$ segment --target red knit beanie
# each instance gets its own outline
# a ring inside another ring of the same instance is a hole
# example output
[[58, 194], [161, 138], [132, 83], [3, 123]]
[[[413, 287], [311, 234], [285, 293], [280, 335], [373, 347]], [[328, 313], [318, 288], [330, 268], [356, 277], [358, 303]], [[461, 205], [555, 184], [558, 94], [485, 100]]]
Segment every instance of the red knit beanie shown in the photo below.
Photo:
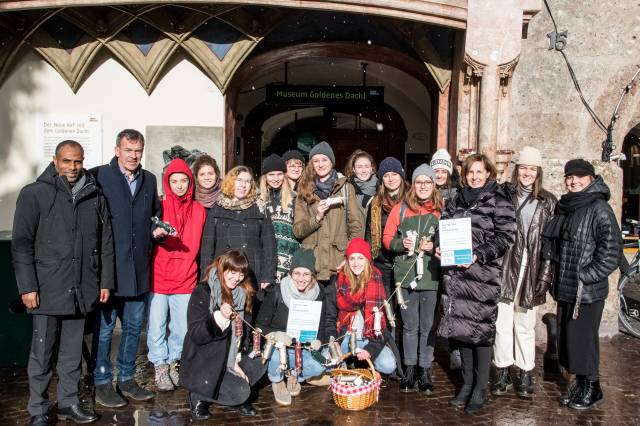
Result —
[[354, 253], [358, 253], [364, 255], [369, 261], [373, 261], [372, 260], [370, 249], [370, 244], [362, 238], [357, 237], [352, 239], [347, 247], [345, 255], [347, 259]]

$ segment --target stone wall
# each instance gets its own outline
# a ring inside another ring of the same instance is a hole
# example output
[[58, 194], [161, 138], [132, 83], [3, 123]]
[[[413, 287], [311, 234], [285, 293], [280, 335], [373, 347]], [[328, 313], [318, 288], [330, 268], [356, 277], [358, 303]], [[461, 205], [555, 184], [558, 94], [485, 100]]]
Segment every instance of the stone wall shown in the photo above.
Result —
[[[600, 163], [601, 144], [605, 136], [593, 122], [582, 104], [570, 78], [565, 62], [559, 52], [548, 50], [549, 42], [546, 34], [555, 30], [547, 12], [544, 8], [529, 24], [527, 39], [522, 40], [522, 53], [512, 80], [509, 127], [508, 131], [510, 148], [515, 150], [528, 144], [543, 151], [545, 158], [545, 186], [559, 197], [564, 191], [562, 176], [564, 162], [571, 158], [580, 157], [594, 162], [597, 172], [602, 174], [612, 191], [611, 204], [619, 217], [621, 209], [622, 185], [622, 172], [616, 163]], [[569, 31], [568, 43], [564, 51], [572, 64], [586, 98], [601, 119], [607, 124], [620, 95], [622, 89], [637, 69], [640, 52], [640, 4], [636, 2], [597, 1], [593, 0], [574, 1], [548, 0], [558, 26], [558, 31]], [[615, 154], [620, 152], [624, 137], [631, 127], [640, 121], [640, 96], [632, 93], [625, 99], [614, 136]], [[611, 291], [605, 309], [601, 330], [601, 335], [617, 334], [618, 326], [616, 314], [617, 302], [616, 285], [618, 274], [614, 273], [610, 280]], [[551, 301], [540, 311], [539, 315], [556, 309]], [[543, 338], [545, 333], [538, 333], [538, 338]]]

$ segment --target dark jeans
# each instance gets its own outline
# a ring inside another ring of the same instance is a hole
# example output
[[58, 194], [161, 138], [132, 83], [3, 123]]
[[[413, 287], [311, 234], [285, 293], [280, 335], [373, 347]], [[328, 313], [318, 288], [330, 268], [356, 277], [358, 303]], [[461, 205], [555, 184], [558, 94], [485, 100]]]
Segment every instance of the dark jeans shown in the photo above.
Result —
[[220, 385], [217, 400], [213, 398], [193, 392], [191, 396], [193, 400], [207, 401], [226, 406], [237, 406], [246, 402], [249, 398], [251, 394], [251, 389], [266, 372], [267, 366], [262, 364], [260, 358], [250, 358], [244, 354], [240, 362], [240, 367], [248, 378], [249, 382], [246, 381], [227, 369]]
[[135, 362], [138, 349], [140, 335], [145, 318], [147, 294], [136, 297], [120, 297], [114, 296], [110, 298], [108, 303], [101, 306], [96, 319], [96, 330], [93, 337], [94, 379], [96, 385], [104, 384], [111, 382], [113, 374], [110, 356], [112, 338], [117, 318], [121, 318], [122, 330], [121, 339], [117, 357], [118, 381], [122, 382], [134, 378], [135, 372]]
[[591, 380], [598, 380], [599, 374], [599, 329], [605, 301], [599, 301], [591, 304], [581, 304], [578, 318], [574, 320], [572, 316], [574, 307], [574, 303], [558, 302], [559, 338], [559, 356], [560, 364], [573, 374], [586, 376]]
[[33, 323], [32, 341], [27, 370], [29, 379], [30, 398], [28, 404], [28, 411], [31, 416], [46, 414], [51, 404], [49, 400], [48, 389], [53, 370], [53, 353], [56, 342], [59, 340], [56, 370], [58, 375], [57, 394], [58, 408], [65, 408], [79, 403], [78, 394], [78, 386], [81, 373], [81, 366], [83, 335], [85, 319], [83, 315], [61, 316], [38, 315], [32, 315]]
[[463, 381], [464, 385], [474, 385], [475, 390], [486, 389], [488, 386], [490, 367], [492, 359], [492, 346], [477, 346], [457, 341], [461, 356], [463, 375]]
[[402, 289], [403, 294], [407, 304], [407, 310], [400, 310], [402, 316], [403, 326], [402, 332], [403, 336], [404, 364], [408, 366], [414, 366], [417, 364], [421, 367], [430, 369], [434, 358], [434, 351], [436, 336], [436, 331], [433, 326], [438, 296], [436, 291], [422, 290], [414, 291], [407, 289]]

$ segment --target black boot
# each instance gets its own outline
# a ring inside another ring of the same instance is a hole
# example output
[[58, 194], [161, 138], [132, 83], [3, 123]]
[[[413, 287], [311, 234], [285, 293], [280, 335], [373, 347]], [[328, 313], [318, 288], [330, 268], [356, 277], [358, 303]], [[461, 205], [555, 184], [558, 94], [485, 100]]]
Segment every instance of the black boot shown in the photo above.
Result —
[[232, 411], [237, 412], [244, 416], [256, 416], [257, 414], [256, 410], [255, 409], [251, 403], [247, 402], [246, 403], [236, 406], [225, 406], [222, 408], [226, 411]]
[[71, 406], [62, 408], [58, 408], [57, 413], [58, 419], [63, 420], [70, 420], [77, 424], [85, 424], [94, 422], [98, 420], [98, 417], [95, 412], [91, 409], [84, 408], [80, 404], [72, 405]]
[[532, 398], [534, 393], [534, 385], [533, 378], [530, 371], [520, 370], [519, 378], [517, 387], [516, 391], [519, 396], [528, 398]]
[[449, 400], [448, 404], [456, 407], [460, 407], [465, 406], [472, 392], [472, 385], [463, 385], [457, 395], [453, 399]]
[[118, 394], [113, 387], [112, 382], [101, 384], [95, 386], [95, 402], [105, 407], [114, 408], [122, 407], [127, 405], [127, 401]]
[[43, 414], [34, 416], [31, 416], [30, 421], [30, 426], [48, 426], [55, 425], [57, 421], [56, 416], [48, 413], [47, 414]]
[[469, 401], [465, 407], [465, 414], [473, 414], [481, 410], [485, 405], [487, 401], [486, 396], [486, 389], [474, 389], [474, 390]]
[[133, 399], [137, 401], [145, 401], [154, 398], [154, 393], [150, 391], [139, 386], [135, 380], [136, 379], [130, 379], [122, 382], [118, 382], [118, 388], [123, 395]]
[[577, 375], [574, 380], [570, 385], [565, 393], [560, 396], [559, 401], [561, 405], [565, 406], [569, 404], [581, 391], [583, 386], [583, 382], [587, 379], [583, 376], [579, 376]]
[[209, 419], [211, 416], [209, 409], [212, 403], [205, 401], [195, 399], [190, 392], [188, 395], [188, 400], [190, 407], [192, 419], [195, 421], [201, 421]]
[[496, 381], [492, 388], [491, 394], [498, 396], [506, 394], [513, 386], [508, 366], [505, 368], [496, 368]]
[[400, 392], [406, 393], [414, 391], [416, 386], [416, 382], [415, 377], [416, 373], [415, 366], [411, 365], [406, 367], [405, 372], [405, 376], [400, 383], [400, 389], [399, 387]]
[[418, 391], [425, 394], [430, 397], [434, 392], [434, 388], [431, 375], [431, 369], [428, 368], [418, 367]]
[[600, 385], [599, 381], [585, 380], [580, 393], [575, 396], [568, 405], [570, 408], [578, 410], [585, 410], [590, 409], [604, 400], [603, 394]]

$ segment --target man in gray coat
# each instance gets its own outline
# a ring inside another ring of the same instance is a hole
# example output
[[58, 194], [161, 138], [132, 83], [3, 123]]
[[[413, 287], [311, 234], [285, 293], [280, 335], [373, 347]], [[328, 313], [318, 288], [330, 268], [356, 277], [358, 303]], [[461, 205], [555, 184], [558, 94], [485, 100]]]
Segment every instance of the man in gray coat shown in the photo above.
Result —
[[50, 414], [51, 402], [48, 398], [48, 387], [52, 374], [53, 349], [58, 342], [57, 369], [59, 380], [57, 387], [58, 418], [71, 420], [77, 423], [89, 423], [99, 419], [94, 410], [79, 405], [78, 392], [85, 315], [94, 310], [99, 303], [106, 303], [114, 284], [114, 255], [111, 225], [105, 198], [97, 187], [93, 176], [83, 169], [84, 151], [78, 142], [67, 140], [57, 145], [52, 162], [35, 182], [24, 187], [18, 197], [14, 220], [12, 242], [12, 257], [18, 286], [22, 301], [33, 318], [33, 334], [28, 366], [30, 396], [28, 407], [32, 425], [46, 425], [55, 423], [55, 415]]

